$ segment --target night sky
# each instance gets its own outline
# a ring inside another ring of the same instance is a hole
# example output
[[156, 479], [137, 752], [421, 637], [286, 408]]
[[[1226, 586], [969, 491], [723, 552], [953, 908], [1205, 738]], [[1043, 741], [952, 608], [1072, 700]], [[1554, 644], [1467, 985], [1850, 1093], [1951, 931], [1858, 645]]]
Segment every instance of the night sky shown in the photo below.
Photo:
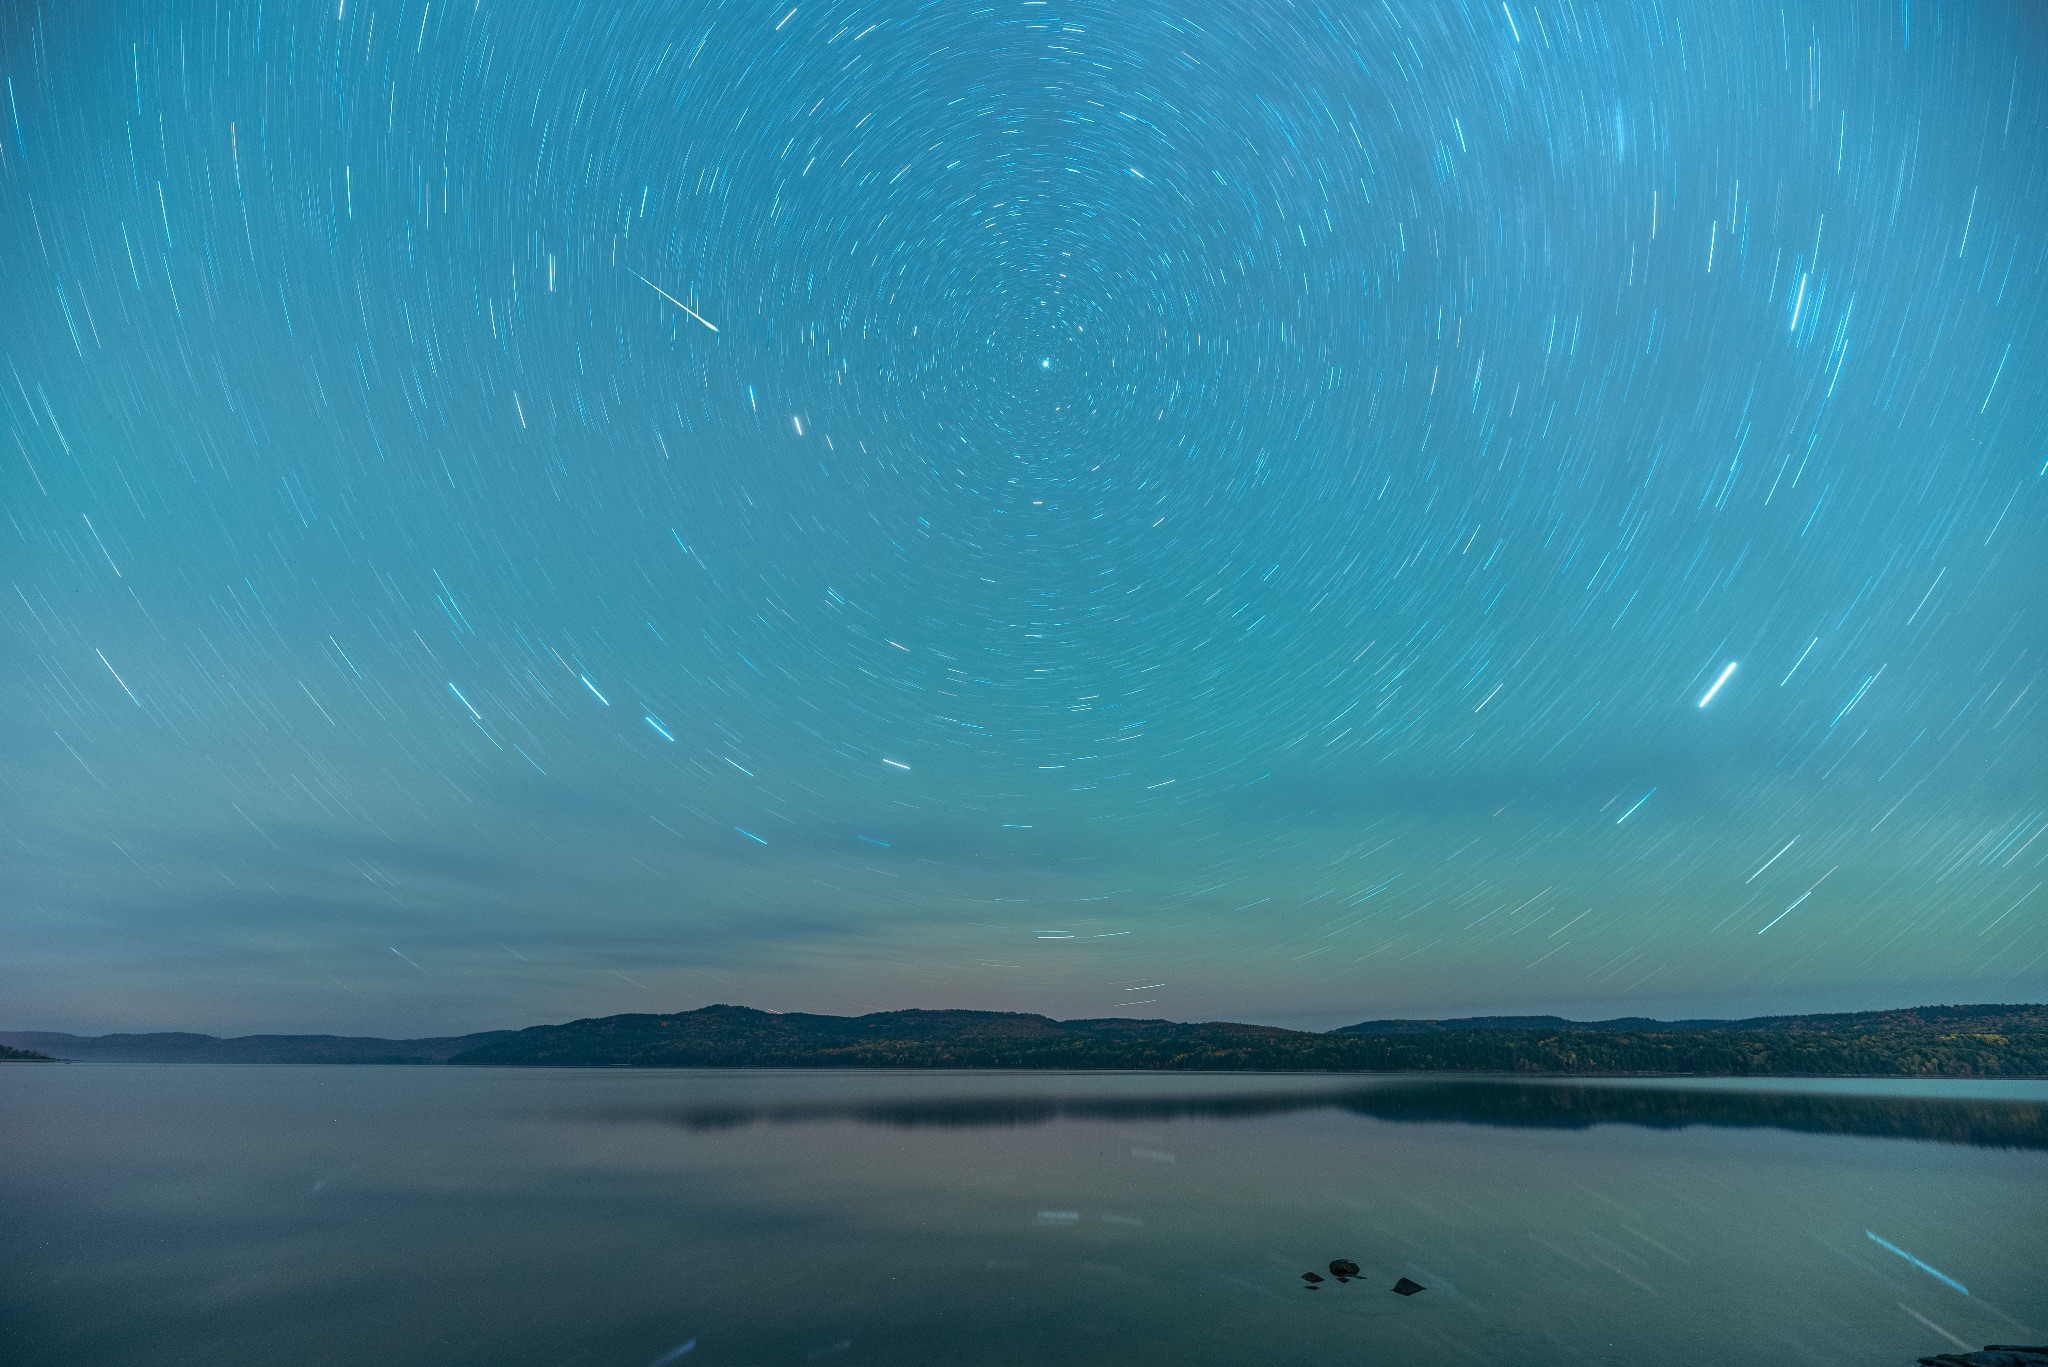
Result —
[[437, 1033], [723, 1002], [831, 1012], [954, 1006], [1329, 1026], [1368, 1017], [1506, 1012], [1729, 1014], [2043, 998], [2048, 975], [2048, 16], [2037, 4], [1019, 0], [879, 4], [628, 0], [11, 4], [0, 19], [0, 400], [5, 538], [0, 996], [10, 1028]]

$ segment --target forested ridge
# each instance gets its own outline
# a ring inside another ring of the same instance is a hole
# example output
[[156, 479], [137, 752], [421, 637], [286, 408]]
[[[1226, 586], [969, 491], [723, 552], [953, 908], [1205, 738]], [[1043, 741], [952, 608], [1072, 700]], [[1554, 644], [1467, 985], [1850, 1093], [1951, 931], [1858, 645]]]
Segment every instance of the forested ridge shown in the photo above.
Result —
[[550, 1066], [1128, 1069], [1216, 1071], [1472, 1071], [1553, 1074], [1646, 1074], [1772, 1076], [2048, 1077], [2048, 1006], [1988, 1005], [1702, 1023], [1573, 1023], [1532, 1027], [1466, 1022], [1419, 1022], [1423, 1029], [1310, 1032], [1241, 1024], [1115, 1019], [1057, 1021], [1038, 1015], [964, 1011], [898, 1011], [851, 1017], [780, 1013], [721, 1005], [684, 1013], [620, 1015], [521, 1030], [454, 1056], [451, 1063]]
[[914, 1009], [844, 1018], [719, 1005], [688, 1012], [608, 1016], [520, 1030], [408, 1040], [318, 1035], [259, 1035], [225, 1039], [189, 1033], [80, 1036], [41, 1032], [0, 1032], [0, 1060], [28, 1053], [80, 1061], [154, 1062], [694, 1067], [1133, 1069], [1211, 1071], [1457, 1072], [1767, 1076], [2048, 1077], [2048, 1005], [1937, 1006], [1852, 1014], [1766, 1017], [1746, 1020], [1661, 1022], [1636, 1018], [1588, 1022], [1541, 1017], [1369, 1021], [1326, 1033], [1226, 1022], [1186, 1023], [1116, 1018], [1058, 1021], [1038, 1014]]

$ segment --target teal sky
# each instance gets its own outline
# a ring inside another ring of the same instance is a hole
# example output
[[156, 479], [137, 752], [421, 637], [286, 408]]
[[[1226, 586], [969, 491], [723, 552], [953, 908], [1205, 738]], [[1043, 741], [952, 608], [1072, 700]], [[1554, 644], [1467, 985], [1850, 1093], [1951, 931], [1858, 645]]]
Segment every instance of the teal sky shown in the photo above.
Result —
[[0, 606], [1, 993], [13, 1028], [440, 1033], [722, 1001], [825, 1012], [949, 1006], [1331, 1026], [1374, 1016], [1503, 1013], [1714, 1015], [2041, 998], [2048, 985], [2043, 602], [2048, 602], [2048, 25], [2033, 6], [1079, 4], [285, 3], [14, 8], [0, 23], [10, 122], [0, 133], [0, 470], [9, 590]]

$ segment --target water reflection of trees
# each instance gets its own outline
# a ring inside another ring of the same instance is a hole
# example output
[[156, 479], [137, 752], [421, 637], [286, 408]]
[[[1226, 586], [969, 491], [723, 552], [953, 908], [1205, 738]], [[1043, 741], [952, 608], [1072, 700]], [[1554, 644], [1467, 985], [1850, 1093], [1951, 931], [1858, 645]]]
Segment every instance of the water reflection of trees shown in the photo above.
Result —
[[1355, 1088], [1145, 1096], [1014, 1095], [715, 1105], [602, 1112], [605, 1120], [667, 1123], [698, 1131], [835, 1121], [904, 1128], [1020, 1127], [1062, 1121], [1136, 1122], [1196, 1118], [1238, 1120], [1314, 1111], [1341, 1111], [1381, 1121], [1549, 1129], [1581, 1129], [1616, 1124], [1672, 1130], [1697, 1125], [1892, 1138], [2010, 1149], [2048, 1149], [2048, 1106], [2041, 1102], [1464, 1080], [1421, 1084], [1397, 1083]]

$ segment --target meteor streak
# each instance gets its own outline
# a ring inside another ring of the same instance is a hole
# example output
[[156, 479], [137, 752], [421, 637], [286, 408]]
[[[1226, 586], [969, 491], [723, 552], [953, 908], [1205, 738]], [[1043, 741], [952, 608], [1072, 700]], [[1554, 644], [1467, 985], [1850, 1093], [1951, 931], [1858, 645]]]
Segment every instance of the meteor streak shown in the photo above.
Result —
[[1782, 920], [1806, 900], [1836, 869], [1831, 868], [1826, 874], [1784, 910], [1757, 932], [1759, 936], [1763, 934]]
[[1934, 1268], [1908, 1252], [1877, 1235], [1872, 1231], [1866, 1230], [1867, 1238], [1892, 1252], [1966, 1296], [1971, 1293], [1959, 1282]]
[[447, 685], [451, 691], [478, 722], [481, 724], [483, 719], [466, 697], [451, 680]]
[[1766, 870], [1795, 843], [1798, 837], [1796, 836], [1789, 841], [1744, 882], [1752, 882]]
[[1704, 709], [1737, 669], [1737, 663], [1731, 661], [1724, 669], [1711, 686], [1699, 700], [1697, 706]]
[[664, 298], [715, 333], [719, 332], [718, 327], [650, 280], [627, 267], [620, 267], [636, 278], [653, 289]]
[[103, 652], [96, 649], [95, 652], [123, 690], [138, 707], [142, 706], [139, 700], [128, 687], [125, 682], [107, 659]]

